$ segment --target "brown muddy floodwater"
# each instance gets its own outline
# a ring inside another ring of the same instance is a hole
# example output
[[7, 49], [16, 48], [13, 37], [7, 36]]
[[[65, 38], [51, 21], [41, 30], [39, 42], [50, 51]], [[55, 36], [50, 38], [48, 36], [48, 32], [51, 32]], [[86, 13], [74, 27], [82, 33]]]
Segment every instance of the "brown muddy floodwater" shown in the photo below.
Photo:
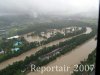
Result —
[[88, 34], [93, 31], [92, 30], [90, 27], [86, 27], [87, 32], [86, 30], [85, 34]]
[[53, 71], [47, 72], [47, 71], [42, 74], [40, 73], [42, 72], [31, 72], [26, 75], [71, 75], [72, 72], [74, 67], [73, 65], [81, 63], [79, 62], [82, 61], [85, 59], [87, 59], [88, 55], [96, 48], [97, 42], [97, 40], [96, 42], [94, 38], [92, 39], [88, 41], [82, 45], [77, 47], [77, 48], [74, 49], [70, 52], [60, 57], [59, 57], [55, 60], [47, 65], [46, 64], [46, 68], [47, 66], [52, 67], [57, 65], [58, 66], [62, 66], [66, 65], [66, 66], [71, 68], [67, 71], [65, 72], [59, 72], [55, 71], [51, 72]]
[[45, 47], [48, 47], [54, 45], [59, 44], [59, 42], [63, 42], [64, 41], [72, 38], [73, 37], [69, 38], [66, 38], [54, 41], [45, 45], [32, 49], [16, 57], [14, 57], [5, 61], [1, 63], [0, 64], [0, 70], [6, 67], [10, 64], [10, 65], [14, 63], [12, 62], [21, 61], [19, 60], [24, 60], [26, 56], [29, 56], [35, 53], [39, 50]]
[[33, 42], [38, 41], [39, 42], [45, 40], [44, 38], [34, 35], [35, 36], [30, 36], [24, 35], [25, 40], [27, 40], [29, 42]]
[[[70, 29], [74, 30], [71, 32], [74, 32], [76, 30], [72, 28], [77, 28], [75, 27], [68, 27], [66, 28], [62, 28], [61, 30], [59, 29], [50, 29], [46, 32], [41, 32], [40, 36], [41, 34], [41, 38], [39, 35], [35, 35], [34, 32], [29, 33], [22, 35], [25, 39], [26, 41], [31, 42], [35, 42], [35, 41], [39, 42], [45, 40], [46, 40], [46, 38], [50, 38], [51, 37], [56, 35], [56, 33], [60, 33], [64, 35], [65, 35], [65, 31], [66, 29]], [[86, 32], [87, 34], [92, 31], [88, 30], [92, 28], [88, 27], [87, 26], [87, 31], [89, 32]], [[81, 27], [77, 27], [80, 29], [78, 30], [81, 30]], [[43, 37], [47, 37], [45, 38]], [[68, 32], [68, 31], [67, 30], [67, 32]]]
[[[83, 34], [80, 34], [69, 38], [65, 38], [58, 40], [52, 42], [42, 46], [32, 49], [16, 57], [14, 57], [5, 61], [1, 63], [0, 64], [0, 70], [3, 69], [9, 65], [13, 64], [13, 62], [20, 61], [20, 60], [24, 60], [26, 56], [29, 56], [35, 53], [39, 50], [43, 48], [44, 47], [48, 47], [54, 45], [59, 44], [59, 42], [64, 42], [62, 41], [68, 40], [72, 38]], [[82, 48], [79, 49], [85, 50], [83, 49], [86, 48], [87, 51], [82, 51], [86, 53], [82, 55], [86, 56], [84, 55], [88, 53], [89, 55], [88, 51], [90, 51], [90, 52], [92, 51], [87, 48], [95, 48], [96, 42], [94, 41], [95, 42], [92, 41], [88, 44], [92, 45], [93, 43], [93, 46], [91, 46], [87, 45], [86, 47]], [[85, 33], [90, 30], [89, 27]], [[77, 56], [79, 52], [75, 55]], [[62, 61], [57, 62], [60, 63]], [[80, 53], [80, 55], [81, 55], [81, 54]]]

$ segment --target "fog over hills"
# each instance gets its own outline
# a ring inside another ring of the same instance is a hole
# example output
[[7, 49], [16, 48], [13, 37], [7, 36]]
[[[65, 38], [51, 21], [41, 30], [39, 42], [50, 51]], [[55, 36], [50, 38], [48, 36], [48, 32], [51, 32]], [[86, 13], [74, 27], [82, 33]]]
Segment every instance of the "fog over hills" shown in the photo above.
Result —
[[22, 23], [39, 22], [47, 22], [55, 19], [56, 20], [64, 18], [74, 18], [74, 19], [83, 17], [83, 18], [87, 17], [94, 18], [98, 18], [98, 12], [99, 4], [99, 0], [0, 0], [0, 24], [6, 25], [6, 24], [8, 25], [12, 23]]
[[99, 4], [99, 0], [0, 0], [0, 15], [18, 15], [27, 14], [32, 16], [32, 15], [36, 17], [37, 17], [37, 14], [46, 14], [61, 15], [70, 15], [79, 13], [84, 12], [93, 12], [95, 11], [97, 15]]

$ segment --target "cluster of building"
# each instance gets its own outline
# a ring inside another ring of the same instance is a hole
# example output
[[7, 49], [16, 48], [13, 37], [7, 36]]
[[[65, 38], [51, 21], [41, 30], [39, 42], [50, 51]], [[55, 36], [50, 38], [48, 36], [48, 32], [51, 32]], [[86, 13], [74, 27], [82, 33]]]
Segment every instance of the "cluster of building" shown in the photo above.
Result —
[[[21, 41], [17, 40], [15, 42], [14, 40], [11, 50], [12, 52], [17, 51], [19, 51], [21, 46], [22, 46], [23, 43]], [[7, 38], [7, 40], [16, 39], [20, 38], [18, 37], [20, 36], [15, 36]], [[3, 54], [7, 52], [1, 48], [0, 49], [0, 54]]]
[[15, 42], [12, 49], [10, 50], [13, 51], [19, 51], [20, 49], [21, 44], [22, 46], [22, 42], [20, 41], [16, 41], [18, 42]]
[[81, 30], [83, 28], [81, 27], [66, 27], [68, 28], [56, 29], [51, 29], [46, 32], [41, 32], [41, 36], [48, 38], [52, 36], [56, 35], [56, 33], [60, 33], [64, 35], [67, 33], [72, 33], [77, 30]]

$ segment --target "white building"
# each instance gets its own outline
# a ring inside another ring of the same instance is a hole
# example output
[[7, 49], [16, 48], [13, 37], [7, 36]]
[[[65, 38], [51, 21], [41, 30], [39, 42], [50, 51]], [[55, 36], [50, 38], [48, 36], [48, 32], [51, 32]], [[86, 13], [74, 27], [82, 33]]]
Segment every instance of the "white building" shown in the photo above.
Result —
[[1, 49], [0, 54], [4, 54], [4, 51], [2, 50]]
[[15, 36], [7, 38], [8, 39], [20, 38], [19, 37], [18, 35]]

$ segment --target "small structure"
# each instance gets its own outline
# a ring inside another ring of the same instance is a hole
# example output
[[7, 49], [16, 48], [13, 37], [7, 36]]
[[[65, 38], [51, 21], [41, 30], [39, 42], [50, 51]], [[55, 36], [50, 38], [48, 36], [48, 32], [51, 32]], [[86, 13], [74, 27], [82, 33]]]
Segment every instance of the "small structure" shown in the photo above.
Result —
[[4, 54], [4, 50], [2, 49], [0, 49], [0, 54]]
[[12, 48], [11, 51], [16, 51], [20, 50], [20, 48]]
[[14, 42], [13, 49], [12, 47], [11, 51], [19, 51], [20, 49], [21, 44], [22, 46], [22, 42], [18, 41], [15, 43]]
[[22, 42], [18, 41], [14, 44], [14, 46], [18, 46], [22, 44]]
[[41, 32], [41, 36], [45, 36], [45, 33], [43, 32]]
[[20, 37], [17, 35], [12, 37], [6, 38], [9, 39], [14, 39], [15, 37], [15, 39]]

